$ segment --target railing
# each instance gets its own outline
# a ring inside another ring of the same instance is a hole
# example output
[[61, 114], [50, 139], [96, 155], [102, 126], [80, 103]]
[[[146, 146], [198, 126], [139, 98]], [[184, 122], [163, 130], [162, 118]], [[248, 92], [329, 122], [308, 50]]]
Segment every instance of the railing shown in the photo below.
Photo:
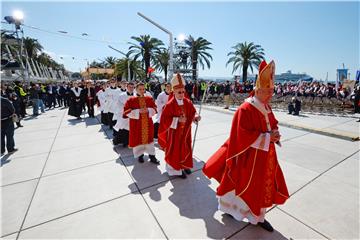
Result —
[[[354, 113], [353, 101], [349, 99], [342, 99], [323, 97], [313, 97], [310, 96], [306, 97], [297, 97], [301, 102], [301, 112], [311, 112], [316, 113], [325, 112], [331, 114], [340, 114], [338, 115], [346, 114], [350, 114]], [[290, 103], [293, 96], [292, 95], [282, 96], [276, 95], [272, 97], [271, 105], [273, 109], [282, 110], [287, 110], [289, 102]], [[213, 94], [215, 95], [208, 94], [205, 99], [205, 104], [215, 105], [220, 106], [224, 106], [224, 94]], [[247, 93], [234, 93], [230, 95], [230, 106], [236, 107], [240, 105], [250, 95]]]

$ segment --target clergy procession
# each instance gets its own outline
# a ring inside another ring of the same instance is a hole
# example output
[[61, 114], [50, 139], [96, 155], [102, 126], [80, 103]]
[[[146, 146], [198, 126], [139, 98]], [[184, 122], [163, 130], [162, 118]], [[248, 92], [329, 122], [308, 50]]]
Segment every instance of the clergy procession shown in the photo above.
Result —
[[[184, 179], [192, 173], [193, 163], [193, 148], [195, 143], [192, 137], [192, 126], [198, 128], [201, 120], [200, 110], [197, 110], [190, 97], [186, 93], [185, 89], [186, 81], [180, 73], [175, 73], [169, 83], [164, 83], [162, 92], [154, 99], [152, 95], [146, 88], [146, 84], [140, 81], [136, 82], [117, 81], [113, 79], [103, 83], [95, 90], [92, 81], [88, 81], [81, 87], [76, 81], [71, 89], [71, 102], [68, 114], [80, 119], [86, 105], [89, 118], [95, 118], [94, 105], [96, 105], [100, 115], [101, 123], [111, 129], [113, 134], [112, 139], [113, 145], [132, 149], [134, 160], [144, 164], [146, 158], [155, 168], [163, 161], [168, 175]], [[219, 184], [214, 198], [218, 198], [218, 210], [238, 221], [244, 221], [261, 227], [270, 232], [274, 230], [271, 224], [265, 219], [266, 209], [276, 205], [284, 204], [289, 197], [285, 180], [277, 158], [275, 145], [281, 146], [281, 136], [276, 119], [269, 104], [274, 91], [275, 69], [274, 60], [267, 64], [264, 60], [259, 67], [259, 72], [254, 89], [244, 103], [239, 106], [233, 118], [230, 135], [223, 145], [208, 159], [203, 168], [203, 172], [209, 179], [214, 178]], [[165, 152], [165, 159], [157, 159], [155, 152], [155, 146]]]
[[360, 64], [359, 51], [360, 1], [183, 1], [44, 1], [9, 1], [2, 1], [0, 90], [1, 94], [1, 187], [0, 239], [264, 239], [269, 240], [310, 239], [360, 239], [360, 167]]

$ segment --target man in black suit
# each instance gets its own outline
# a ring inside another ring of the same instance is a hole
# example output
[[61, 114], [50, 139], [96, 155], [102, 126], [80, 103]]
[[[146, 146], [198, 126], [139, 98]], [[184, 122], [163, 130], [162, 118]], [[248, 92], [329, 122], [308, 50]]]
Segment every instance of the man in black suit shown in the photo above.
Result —
[[2, 156], [5, 152], [5, 141], [6, 143], [6, 148], [8, 152], [8, 153], [12, 153], [16, 151], [14, 139], [14, 130], [13, 115], [15, 114], [15, 110], [13, 105], [10, 101], [10, 100], [1, 96], [1, 154]]
[[86, 87], [87, 88], [83, 89], [83, 94], [82, 92], [85, 101], [86, 101], [87, 108], [88, 114], [90, 118], [94, 118], [95, 117], [94, 114], [95, 96], [95, 89], [92, 82], [90, 81], [86, 83]]

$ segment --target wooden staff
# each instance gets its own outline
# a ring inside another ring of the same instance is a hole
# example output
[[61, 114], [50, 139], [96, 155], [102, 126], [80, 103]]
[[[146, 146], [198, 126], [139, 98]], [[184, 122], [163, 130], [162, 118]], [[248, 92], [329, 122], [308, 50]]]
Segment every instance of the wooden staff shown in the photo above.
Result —
[[[206, 94], [207, 96], [208, 85], [207, 83], [207, 86], [205, 90], [204, 94], [202, 98], [202, 101], [200, 102], [199, 113], [198, 115], [200, 116], [201, 111], [203, 102], [204, 102], [205, 98]], [[197, 132], [199, 124], [199, 122], [197, 122], [196, 125], [196, 127], [194, 135], [192, 150], [192, 154], [194, 152], [194, 148], [196, 139]]]

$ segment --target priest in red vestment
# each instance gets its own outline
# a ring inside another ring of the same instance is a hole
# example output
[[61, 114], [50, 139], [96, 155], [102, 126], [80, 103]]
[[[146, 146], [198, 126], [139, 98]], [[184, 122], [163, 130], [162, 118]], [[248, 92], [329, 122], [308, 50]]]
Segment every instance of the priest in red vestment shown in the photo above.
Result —
[[153, 123], [152, 118], [156, 113], [156, 105], [152, 97], [148, 96], [145, 96], [145, 87], [144, 83], [138, 83], [136, 87], [136, 91], [137, 95], [129, 98], [124, 105], [123, 118], [129, 118], [129, 148], [133, 148], [133, 153], [135, 158], [137, 158], [140, 163], [144, 163], [144, 153], [149, 153], [150, 162], [157, 164], [160, 162], [155, 158], [154, 135], [154, 127]]
[[185, 93], [185, 81], [181, 75], [178, 73], [173, 76], [171, 83], [173, 90], [174, 97], [170, 98], [169, 99], [162, 112], [158, 135], [158, 143], [165, 152], [166, 170], [170, 176], [179, 176], [186, 179], [186, 174], [190, 174], [193, 163], [191, 137], [191, 126], [193, 122], [197, 123], [202, 118], [196, 114], [196, 110], [190, 99], [184, 97]]
[[271, 99], [274, 91], [274, 83], [275, 65], [274, 60], [268, 64], [264, 61], [259, 65], [259, 75], [256, 82], [255, 91], [237, 110], [233, 118], [231, 131], [229, 139], [211, 156], [204, 166], [203, 171], [208, 178], [215, 178], [220, 184], [217, 190], [217, 195], [219, 202], [219, 210], [230, 215], [234, 218], [239, 221], [246, 219], [253, 224], [257, 224], [272, 233], [273, 229], [269, 222], [265, 220], [266, 208], [270, 207], [274, 204], [284, 204], [289, 197], [289, 195], [283, 174], [277, 159], [275, 144], [280, 145], [280, 135], [278, 129], [278, 123], [269, 105]]

